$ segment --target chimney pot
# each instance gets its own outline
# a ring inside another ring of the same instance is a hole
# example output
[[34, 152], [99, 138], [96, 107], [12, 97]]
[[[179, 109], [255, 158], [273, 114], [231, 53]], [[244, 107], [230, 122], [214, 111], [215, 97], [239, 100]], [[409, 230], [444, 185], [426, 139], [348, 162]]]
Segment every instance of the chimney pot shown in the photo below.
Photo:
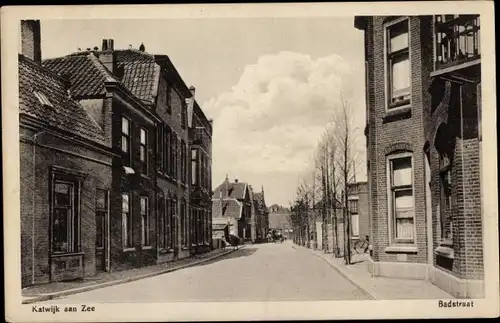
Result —
[[112, 39], [108, 39], [108, 50], [114, 50], [114, 40]]
[[140, 51], [145, 52], [145, 47], [143, 43], [142, 42], [139, 48]]
[[235, 179], [235, 183], [238, 183], [238, 179], [236, 177]]
[[104, 51], [108, 49], [108, 41], [107, 39], [103, 39], [102, 42], [102, 50]]

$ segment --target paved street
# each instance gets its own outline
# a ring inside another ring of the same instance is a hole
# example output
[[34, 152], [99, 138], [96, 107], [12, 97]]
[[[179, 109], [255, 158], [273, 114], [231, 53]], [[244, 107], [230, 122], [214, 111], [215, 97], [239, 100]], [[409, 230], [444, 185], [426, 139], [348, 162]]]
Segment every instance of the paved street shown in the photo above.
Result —
[[61, 303], [86, 301], [93, 302], [144, 302], [197, 301], [268, 301], [291, 300], [355, 300], [368, 299], [363, 293], [324, 261], [306, 250], [299, 248], [294, 248], [291, 242], [280, 244], [249, 245], [222, 258], [196, 266], [150, 278], [69, 296], [57, 301]]

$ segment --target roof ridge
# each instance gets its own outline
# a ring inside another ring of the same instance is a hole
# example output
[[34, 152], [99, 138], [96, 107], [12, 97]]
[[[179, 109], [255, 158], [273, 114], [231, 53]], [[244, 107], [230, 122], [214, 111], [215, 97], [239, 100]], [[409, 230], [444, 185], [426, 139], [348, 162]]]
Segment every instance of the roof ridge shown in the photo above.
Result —
[[105, 77], [106, 81], [117, 82], [119, 81], [113, 76], [113, 75], [101, 61], [91, 52], [87, 57], [88, 57], [101, 74]]
[[41, 72], [45, 73], [51, 76], [63, 84], [64, 84], [65, 80], [63, 76], [59, 73], [55, 72], [48, 68], [42, 65], [35, 62], [31, 59], [27, 57], [22, 54], [19, 54], [19, 59], [29, 64], [33, 67], [37, 69]]

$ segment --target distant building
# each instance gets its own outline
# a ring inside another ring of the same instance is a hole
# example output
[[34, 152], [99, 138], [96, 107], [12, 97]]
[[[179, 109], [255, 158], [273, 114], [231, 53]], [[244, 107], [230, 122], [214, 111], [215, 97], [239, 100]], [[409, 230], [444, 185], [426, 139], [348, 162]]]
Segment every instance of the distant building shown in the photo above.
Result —
[[268, 208], [269, 212], [269, 230], [282, 230], [284, 237], [289, 238], [292, 228], [290, 221], [290, 211], [289, 209], [276, 204], [273, 204]]
[[244, 241], [251, 240], [252, 234], [252, 209], [253, 207], [248, 183], [241, 182], [237, 179], [232, 182], [230, 182], [227, 176], [223, 183], [216, 188], [212, 197], [212, 215], [213, 219], [218, 218], [225, 218], [228, 220], [230, 228], [229, 227], [230, 234], [237, 236]]
[[256, 237], [255, 237], [257, 241], [262, 241], [266, 237], [269, 230], [269, 212], [265, 200], [264, 189], [263, 186], [260, 193], [254, 193], [253, 196], [254, 205], [256, 212]]

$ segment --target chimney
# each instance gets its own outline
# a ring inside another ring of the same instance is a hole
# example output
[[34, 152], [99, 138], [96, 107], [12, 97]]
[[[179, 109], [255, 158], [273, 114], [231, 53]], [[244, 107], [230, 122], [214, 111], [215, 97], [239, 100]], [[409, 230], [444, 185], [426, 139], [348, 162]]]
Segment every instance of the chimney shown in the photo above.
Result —
[[39, 64], [41, 64], [41, 37], [40, 20], [21, 20], [21, 54]]
[[229, 197], [229, 181], [228, 176], [226, 173], [225, 186], [226, 192], [226, 196]]
[[189, 90], [191, 93], [193, 99], [195, 99], [195, 94], [196, 90], [195, 87], [191, 85], [189, 88]]
[[235, 183], [238, 183], [238, 178], [235, 178], [234, 182], [235, 180]]
[[145, 52], [145, 47], [143, 43], [142, 42], [139, 48], [140, 51]]
[[103, 39], [102, 44], [102, 51], [99, 56], [99, 59], [108, 70], [114, 75], [117, 73], [116, 54], [114, 51], [114, 43], [113, 39]]

